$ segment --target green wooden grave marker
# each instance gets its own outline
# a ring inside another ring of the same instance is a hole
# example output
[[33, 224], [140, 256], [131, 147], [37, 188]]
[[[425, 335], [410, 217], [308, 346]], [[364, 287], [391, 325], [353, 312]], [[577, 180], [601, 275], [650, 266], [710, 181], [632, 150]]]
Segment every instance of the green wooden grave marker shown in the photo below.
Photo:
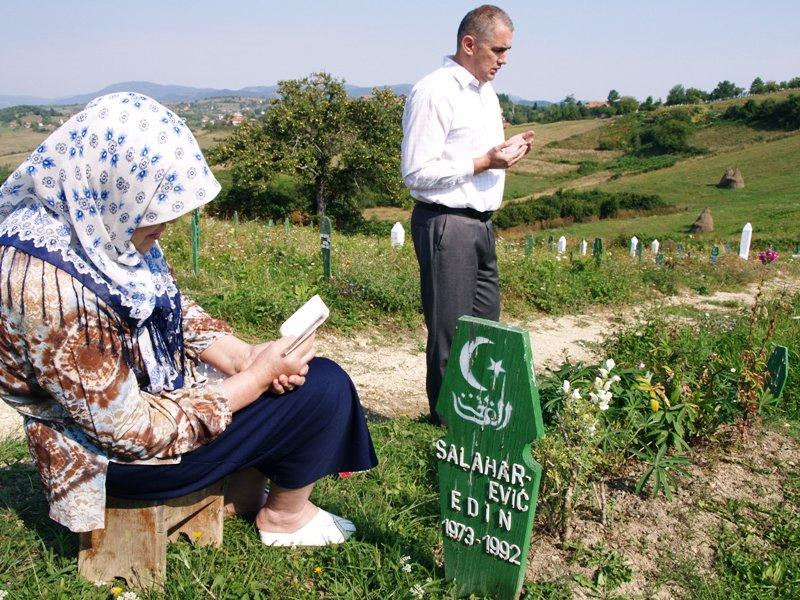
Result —
[[284, 231], [286, 239], [288, 240], [289, 236], [290, 230], [291, 225], [289, 217], [287, 216], [284, 221]]
[[793, 256], [800, 256], [800, 244], [795, 244], [793, 251]]
[[659, 251], [656, 256], [655, 261], [657, 265], [663, 265], [665, 261], [665, 256], [663, 251]]
[[528, 234], [526, 237], [525, 256], [529, 256], [532, 254], [535, 242], [535, 239], [533, 235]]
[[196, 278], [199, 274], [199, 263], [200, 241], [200, 209], [195, 209], [192, 214], [191, 225], [192, 253], [192, 263], [193, 273]]
[[678, 245], [677, 243], [677, 248], [676, 250], [679, 255], [683, 255], [685, 253], [685, 249], [683, 244], [679, 243]]
[[636, 247], [635, 254], [639, 261], [641, 261], [643, 256], [643, 243], [638, 243]]
[[239, 218], [238, 211], [236, 210], [234, 210], [233, 219], [233, 223], [234, 227], [238, 226], [239, 222]]
[[710, 262], [712, 265], [716, 265], [720, 252], [719, 246], [715, 245], [712, 248], [710, 255]]
[[724, 246], [724, 251], [727, 255], [728, 254], [732, 253], [732, 247], [730, 243], [725, 243]]
[[788, 349], [784, 346], [776, 346], [767, 364], [767, 368], [770, 373], [770, 378], [767, 385], [770, 392], [775, 398], [779, 398], [783, 391], [788, 375], [789, 368], [788, 361]]
[[597, 256], [602, 255], [603, 251], [603, 243], [602, 238], [596, 237], [593, 242], [592, 255]]
[[274, 225], [273, 219], [271, 218], [270, 218], [267, 223], [267, 227], [270, 228], [272, 228]]
[[323, 216], [320, 221], [320, 233], [321, 247], [323, 266], [323, 272], [325, 279], [331, 279], [331, 237], [332, 231], [330, 219], [326, 216]]
[[465, 315], [459, 320], [436, 409], [448, 429], [445, 436], [436, 442], [446, 578], [455, 582], [458, 595], [474, 594], [510, 600], [518, 598], [523, 580], [541, 477], [541, 466], [531, 458], [530, 443], [544, 434], [529, 336], [526, 330]]
[[549, 235], [547, 240], [548, 246], [548, 250], [552, 252], [554, 250], [555, 246], [554, 237], [553, 235]]

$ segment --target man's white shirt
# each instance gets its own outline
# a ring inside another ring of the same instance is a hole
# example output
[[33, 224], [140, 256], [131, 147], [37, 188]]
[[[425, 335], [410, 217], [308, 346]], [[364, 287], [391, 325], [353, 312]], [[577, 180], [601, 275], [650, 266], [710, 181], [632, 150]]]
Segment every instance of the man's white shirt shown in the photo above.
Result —
[[479, 211], [491, 211], [499, 208], [502, 198], [505, 175], [504, 169], [491, 169], [475, 175], [473, 160], [504, 141], [501, 109], [496, 94], [489, 81], [480, 85], [473, 75], [450, 57], [446, 57], [443, 66], [420, 80], [413, 88], [406, 102], [403, 118], [402, 171], [404, 181], [414, 199], [455, 208], [472, 208]]

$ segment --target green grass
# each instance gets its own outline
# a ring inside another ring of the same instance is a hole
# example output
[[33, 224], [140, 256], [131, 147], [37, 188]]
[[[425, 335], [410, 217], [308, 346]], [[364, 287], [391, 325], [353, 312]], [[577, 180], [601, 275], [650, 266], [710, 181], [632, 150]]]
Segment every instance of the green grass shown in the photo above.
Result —
[[[239, 225], [204, 216], [201, 223], [200, 276], [192, 273], [189, 219], [185, 218], [169, 229], [163, 244], [184, 291], [213, 314], [226, 318], [240, 333], [257, 339], [276, 335], [278, 325], [313, 294], [320, 293], [332, 309], [326, 327], [345, 332], [371, 327], [401, 331], [421, 326], [418, 268], [410, 240], [402, 249], [391, 249], [388, 237], [334, 234], [332, 242], [332, 281], [323, 280], [318, 231], [311, 227], [292, 227], [287, 240], [282, 223], [270, 228], [261, 222], [241, 221]], [[742, 262], [723, 255], [717, 267], [709, 266], [705, 249], [661, 268], [649, 260], [636, 261], [619, 250], [608, 253], [598, 267], [593, 260], [566, 256], [560, 261], [546, 249], [545, 237], [537, 233], [537, 244], [532, 256], [525, 256], [525, 239], [500, 239], [497, 246], [504, 318], [529, 318], [536, 311], [558, 314], [576, 312], [597, 305], [623, 305], [650, 300], [655, 293], [673, 295], [684, 289], [736, 289], [763, 276], [793, 273], [800, 269], [781, 263], [769, 271], [756, 261]]]
[[[691, 225], [704, 207], [711, 207], [716, 231], [699, 237], [708, 241], [736, 241], [745, 222], [751, 222], [754, 230], [754, 248], [774, 240], [784, 240], [784, 251], [793, 238], [800, 241], [800, 229], [791, 225], [800, 222], [800, 188], [797, 183], [797, 166], [800, 162], [800, 134], [796, 133], [787, 137], [720, 154], [683, 161], [670, 168], [618, 179], [599, 186], [602, 191], [628, 191], [662, 196], [667, 202], [686, 207], [687, 212], [669, 215], [601, 221], [594, 223], [573, 225], [559, 229], [558, 233], [577, 238], [629, 236], [635, 234], [642, 239], [687, 239]], [[740, 167], [747, 185], [743, 190], [720, 190], [715, 185], [729, 167]]]

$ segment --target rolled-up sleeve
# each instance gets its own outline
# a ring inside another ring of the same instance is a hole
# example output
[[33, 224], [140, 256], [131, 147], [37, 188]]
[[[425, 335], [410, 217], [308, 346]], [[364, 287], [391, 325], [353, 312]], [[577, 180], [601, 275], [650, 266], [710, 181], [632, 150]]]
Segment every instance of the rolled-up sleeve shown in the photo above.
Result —
[[445, 144], [452, 119], [452, 109], [447, 103], [435, 102], [429, 91], [419, 92], [414, 89], [407, 100], [403, 117], [402, 167], [403, 179], [410, 192], [437, 189], [445, 189], [453, 187], [463, 182], [474, 173], [474, 164], [472, 158], [454, 159], [445, 159], [444, 154]]

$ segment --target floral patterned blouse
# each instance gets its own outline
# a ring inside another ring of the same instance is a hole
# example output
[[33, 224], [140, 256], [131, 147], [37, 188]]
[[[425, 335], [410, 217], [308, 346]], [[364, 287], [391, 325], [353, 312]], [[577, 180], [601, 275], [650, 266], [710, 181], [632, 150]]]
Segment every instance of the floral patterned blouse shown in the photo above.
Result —
[[228, 426], [232, 410], [219, 382], [209, 382], [196, 371], [198, 356], [216, 340], [232, 332], [226, 323], [212, 318], [195, 303], [183, 296], [183, 329], [186, 358], [185, 387], [156, 395], [141, 391], [147, 377], [143, 362], [152, 350], [131, 336], [131, 331], [101, 299], [66, 272], [14, 248], [0, 247], [0, 394], [24, 416], [24, 427], [50, 508], [50, 517], [75, 532], [104, 528], [105, 484], [108, 461], [160, 463], [179, 461], [181, 455], [213, 440]]

